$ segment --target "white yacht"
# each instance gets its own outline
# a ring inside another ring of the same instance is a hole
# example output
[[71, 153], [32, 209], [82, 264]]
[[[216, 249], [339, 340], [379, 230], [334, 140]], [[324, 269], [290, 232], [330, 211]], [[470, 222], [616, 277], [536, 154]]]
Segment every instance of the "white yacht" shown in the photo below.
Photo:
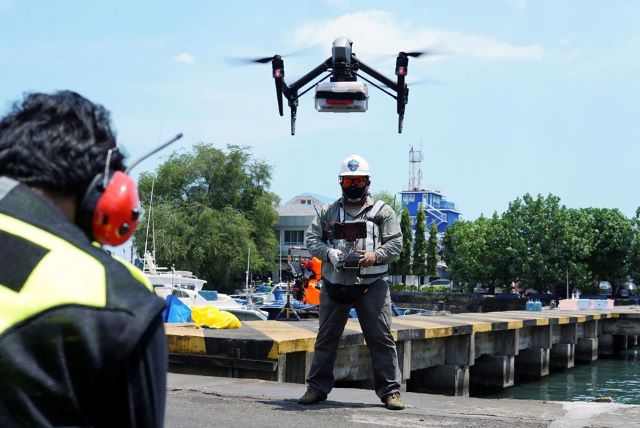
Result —
[[206, 281], [198, 278], [189, 271], [177, 270], [172, 267], [170, 271], [165, 268], [156, 267], [154, 256], [147, 252], [144, 258], [144, 273], [153, 285], [155, 293], [164, 299], [169, 295], [173, 295], [189, 307], [200, 306], [215, 306], [221, 310], [227, 311], [232, 313], [241, 320], [266, 320], [268, 316], [266, 312], [240, 304], [230, 296], [213, 290], [202, 290]]

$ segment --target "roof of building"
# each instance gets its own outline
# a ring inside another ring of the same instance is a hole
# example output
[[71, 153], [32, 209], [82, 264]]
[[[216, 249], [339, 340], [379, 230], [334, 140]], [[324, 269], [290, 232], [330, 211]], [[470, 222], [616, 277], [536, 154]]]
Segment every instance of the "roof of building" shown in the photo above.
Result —
[[278, 206], [276, 210], [280, 216], [315, 216], [318, 209], [318, 212], [324, 203], [311, 194], [303, 194], [296, 196], [283, 205]]
[[[276, 209], [280, 217], [281, 216], [315, 216], [316, 212], [313, 205], [305, 205], [299, 204], [301, 205], [282, 205], [277, 207]], [[318, 206], [318, 211], [320, 208]]]

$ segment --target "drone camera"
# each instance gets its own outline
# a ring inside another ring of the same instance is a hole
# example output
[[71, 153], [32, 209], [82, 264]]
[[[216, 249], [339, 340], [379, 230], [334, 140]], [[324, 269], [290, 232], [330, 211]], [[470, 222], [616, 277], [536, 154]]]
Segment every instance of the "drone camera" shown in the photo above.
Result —
[[366, 112], [368, 105], [368, 89], [365, 83], [357, 81], [349, 82], [321, 82], [316, 85], [315, 104], [316, 110], [320, 112]]
[[338, 62], [349, 63], [352, 55], [352, 46], [353, 42], [349, 39], [345, 37], [339, 37], [333, 42], [332, 53], [332, 57], [334, 62]]

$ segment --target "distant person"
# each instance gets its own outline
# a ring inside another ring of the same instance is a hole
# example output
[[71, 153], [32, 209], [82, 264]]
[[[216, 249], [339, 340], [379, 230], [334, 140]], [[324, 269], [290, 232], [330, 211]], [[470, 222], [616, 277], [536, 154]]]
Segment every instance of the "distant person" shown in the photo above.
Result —
[[[400, 399], [401, 378], [396, 348], [391, 332], [392, 313], [389, 286], [387, 280], [388, 264], [398, 258], [402, 245], [402, 235], [396, 215], [392, 208], [380, 201], [375, 201], [368, 193], [371, 178], [368, 163], [359, 155], [351, 155], [344, 160], [339, 175], [342, 197], [329, 205], [323, 207], [306, 232], [306, 245], [310, 253], [322, 261], [322, 275], [325, 283], [321, 288], [319, 314], [319, 327], [311, 369], [307, 378], [308, 390], [297, 402], [307, 405], [325, 400], [332, 389], [335, 381], [333, 373], [339, 341], [343, 332], [351, 307], [355, 308], [372, 361], [375, 392], [388, 409], [400, 410], [406, 407]], [[359, 267], [352, 268], [342, 265], [344, 242], [330, 237], [336, 222], [363, 221], [367, 223], [368, 236], [358, 240], [357, 246], [360, 256]]]
[[[0, 426], [129, 426], [162, 427], [164, 420], [167, 356], [167, 346], [161, 315], [165, 303], [153, 294], [150, 283], [137, 268], [114, 258], [92, 241], [117, 245], [129, 239], [137, 224], [137, 188], [123, 171], [123, 156], [118, 149], [107, 111], [74, 92], [64, 91], [51, 94], [27, 94], [0, 122]], [[105, 168], [109, 177], [103, 189]]]

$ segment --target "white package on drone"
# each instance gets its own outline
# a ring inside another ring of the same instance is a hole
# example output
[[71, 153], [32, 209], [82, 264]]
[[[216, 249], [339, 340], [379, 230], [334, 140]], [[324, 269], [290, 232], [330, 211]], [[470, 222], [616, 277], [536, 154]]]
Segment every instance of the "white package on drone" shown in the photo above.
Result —
[[348, 81], [346, 82], [321, 82], [316, 85], [315, 104], [316, 110], [320, 112], [366, 112], [368, 105], [368, 90], [366, 84], [356, 81]]

